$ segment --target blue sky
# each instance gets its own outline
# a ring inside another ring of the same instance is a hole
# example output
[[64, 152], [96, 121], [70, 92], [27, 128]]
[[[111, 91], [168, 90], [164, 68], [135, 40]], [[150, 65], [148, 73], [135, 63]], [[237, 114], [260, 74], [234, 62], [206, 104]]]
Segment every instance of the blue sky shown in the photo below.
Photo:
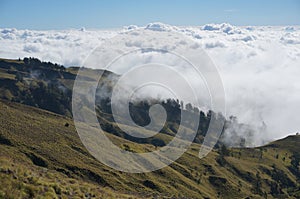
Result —
[[151, 0], [147, 1], [137, 0], [92, 0], [90, 1], [76, 0], [57, 1], [53, 0], [0, 0], [0, 28], [8, 27], [22, 29], [64, 29], [85, 27], [88, 28], [116, 28], [131, 24], [144, 25], [150, 22], [154, 22], [158, 21], [173, 25], [202, 25], [208, 23], [218, 23], [227, 22], [236, 25], [300, 25], [300, 0], [268, 0], [264, 1], [260, 0], [244, 1], [222, 0], [216, 1], [184, 0], [180, 1], [176, 0]]

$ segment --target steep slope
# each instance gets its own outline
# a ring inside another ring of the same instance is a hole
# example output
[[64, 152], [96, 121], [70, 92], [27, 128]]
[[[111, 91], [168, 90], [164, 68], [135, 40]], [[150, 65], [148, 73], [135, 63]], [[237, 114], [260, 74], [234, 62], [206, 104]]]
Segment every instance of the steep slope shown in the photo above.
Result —
[[[0, 100], [0, 111], [0, 198], [9, 198], [21, 197], [25, 198], [40, 197], [47, 197], [52, 198], [57, 197], [68, 198], [76, 196], [80, 198], [122, 198], [131, 197], [144, 198], [148, 197], [183, 198], [241, 198], [250, 196], [254, 198], [272, 197], [285, 198], [299, 198], [300, 194], [298, 153], [299, 149], [299, 136], [292, 136], [261, 148], [228, 149], [222, 147], [220, 150], [211, 152], [208, 156], [200, 160], [197, 155], [200, 145], [194, 144], [183, 156], [166, 168], [154, 172], [141, 174], [132, 174], [115, 171], [94, 159], [87, 151], [81, 143], [70, 118], [52, 113], [44, 110], [16, 103]], [[129, 148], [134, 151], [143, 151], [156, 150], [152, 144], [137, 144], [108, 133], [107, 135], [117, 146]]]
[[[230, 132], [230, 139], [220, 139], [221, 142], [215, 146], [218, 147], [225, 142], [230, 146], [250, 146], [253, 144], [252, 137], [255, 131], [250, 126], [238, 123], [236, 117], [231, 117], [227, 120], [223, 116], [212, 111], [203, 112], [197, 107], [193, 107], [191, 103], [185, 104], [177, 99], [144, 99], [140, 101], [134, 101], [129, 105], [130, 113], [135, 123], [144, 126], [150, 122], [149, 111], [149, 107], [154, 104], [159, 104], [163, 106], [167, 112], [167, 121], [159, 133], [159, 137], [155, 137], [148, 139], [138, 139], [129, 136], [116, 127], [114, 119], [111, 113], [111, 101], [110, 97], [114, 86], [120, 76], [111, 72], [86, 68], [82, 68], [81, 74], [86, 85], [93, 79], [97, 79], [98, 72], [104, 72], [100, 80], [96, 92], [96, 107], [99, 121], [103, 126], [106, 131], [112, 134], [135, 142], [142, 143], [154, 144], [158, 146], [164, 145], [170, 139], [162, 139], [162, 137], [166, 138], [174, 136], [177, 132], [179, 125], [185, 127], [185, 131], [189, 133], [198, 125], [197, 135], [193, 142], [201, 144], [212, 119], [217, 121], [215, 125], [218, 126], [218, 123], [226, 123], [222, 133], [224, 136], [226, 131]], [[72, 117], [71, 108], [73, 84], [79, 69], [78, 67], [72, 67], [66, 68], [63, 66], [49, 62], [43, 62], [35, 58], [25, 58], [21, 60], [0, 59], [0, 98], [36, 107], [70, 117]], [[192, 121], [191, 119], [181, 120], [183, 114], [187, 116], [186, 118], [194, 118], [199, 117], [200, 121]], [[127, 123], [126, 118], [118, 117], [123, 124]], [[87, 96], [83, 95], [82, 101], [85, 101]], [[242, 132], [235, 132], [235, 128]], [[262, 129], [256, 129], [257, 132]]]

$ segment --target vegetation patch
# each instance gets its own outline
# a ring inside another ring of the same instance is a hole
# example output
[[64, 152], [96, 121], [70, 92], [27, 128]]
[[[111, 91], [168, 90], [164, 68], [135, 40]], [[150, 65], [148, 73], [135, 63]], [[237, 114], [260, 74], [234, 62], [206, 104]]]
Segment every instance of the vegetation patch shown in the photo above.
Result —
[[26, 156], [31, 160], [33, 164], [39, 166], [43, 167], [47, 167], [48, 165], [47, 161], [43, 158], [39, 156], [34, 154], [35, 153], [26, 153]]

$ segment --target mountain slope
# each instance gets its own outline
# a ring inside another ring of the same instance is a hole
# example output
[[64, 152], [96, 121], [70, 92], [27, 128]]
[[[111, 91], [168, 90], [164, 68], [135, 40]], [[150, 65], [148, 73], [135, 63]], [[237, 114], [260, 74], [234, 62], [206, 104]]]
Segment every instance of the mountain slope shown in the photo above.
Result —
[[[170, 138], [177, 134], [178, 126], [185, 126], [185, 130], [188, 134], [198, 127], [196, 136], [193, 142], [201, 144], [210, 124], [212, 130], [214, 125], [219, 126], [225, 124], [220, 141], [216, 146], [216, 148], [225, 143], [227, 146], [253, 146], [253, 141], [254, 129], [259, 133], [263, 133], [263, 128], [253, 128], [248, 125], [238, 123], [236, 117], [230, 117], [227, 119], [223, 116], [210, 110], [205, 113], [198, 108], [189, 103], [185, 104], [177, 99], [146, 99], [133, 101], [129, 103], [130, 114], [135, 123], [141, 126], [144, 126], [150, 123], [149, 108], [154, 104], [159, 104], [163, 106], [167, 113], [167, 120], [164, 126], [158, 134], [160, 136], [147, 139], [138, 139], [125, 133], [116, 127], [111, 108], [111, 95], [113, 88], [119, 77], [118, 75], [109, 71], [105, 71], [86, 68], [82, 68], [81, 75], [87, 86], [92, 79], [97, 79], [98, 72], [103, 72], [96, 91], [95, 103], [99, 121], [107, 132], [138, 143], [151, 144], [158, 146], [166, 144]], [[71, 105], [73, 84], [79, 69], [78, 67], [72, 67], [66, 68], [63, 66], [49, 62], [43, 62], [35, 58], [25, 58], [21, 60], [0, 59], [0, 98], [36, 107], [70, 117], [72, 117]], [[188, 118], [195, 118], [199, 117], [200, 121], [193, 121], [189, 119], [181, 121], [183, 113]], [[125, 118], [119, 117], [123, 125], [127, 123]], [[83, 95], [81, 100], [85, 102], [87, 96]], [[212, 126], [212, 120], [217, 121]], [[237, 128], [241, 132], [235, 132]]]
[[[180, 158], [169, 166], [163, 169], [154, 172], [141, 174], [130, 174], [116, 171], [95, 160], [87, 151], [81, 143], [70, 118], [52, 113], [44, 110], [16, 103], [0, 100], [0, 107], [1, 112], [0, 119], [0, 198], [19, 197], [27, 198], [36, 197], [81, 197], [125, 198], [129, 196], [140, 198], [151, 197], [182, 198], [241, 198], [251, 196], [255, 198], [271, 197], [288, 198], [299, 198], [300, 194], [299, 187], [299, 161], [298, 157], [299, 145], [295, 145], [299, 140], [299, 136], [292, 136], [259, 148], [230, 149], [222, 148], [220, 150], [211, 152], [208, 156], [200, 160], [198, 156], [199, 144], [193, 144], [189, 150]], [[128, 147], [135, 151], [145, 151], [154, 150], [154, 146], [150, 144], [138, 144], [107, 133], [107, 135], [114, 143], [121, 147]]]

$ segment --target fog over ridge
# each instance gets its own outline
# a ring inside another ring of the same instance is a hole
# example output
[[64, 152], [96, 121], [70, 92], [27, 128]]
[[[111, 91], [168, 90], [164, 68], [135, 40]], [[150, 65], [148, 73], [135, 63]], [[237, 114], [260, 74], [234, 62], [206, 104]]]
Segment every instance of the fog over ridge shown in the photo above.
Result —
[[[299, 104], [300, 100], [300, 28], [296, 26], [280, 27], [265, 26], [239, 27], [225, 23], [221, 24], [207, 24], [203, 26], [188, 27], [178, 27], [160, 23], [151, 23], [142, 28], [151, 31], [174, 31], [188, 36], [195, 41], [195, 46], [204, 49], [219, 69], [225, 88], [227, 108], [227, 115], [236, 115], [239, 121], [259, 127], [265, 122], [268, 130], [263, 134], [256, 134], [256, 140], [275, 139], [300, 131], [300, 119], [298, 115], [300, 108]], [[88, 30], [83, 28], [78, 30], [50, 31], [21, 30], [13, 29], [0, 29], [0, 52], [2, 58], [36, 57], [45, 61], [57, 62], [66, 66], [76, 66], [81, 65], [86, 57], [94, 48], [107, 39], [128, 30], [133, 30], [140, 27], [132, 25], [118, 30]], [[137, 46], [140, 44], [127, 42], [129, 46]], [[177, 45], [185, 45], [183, 41]]]

